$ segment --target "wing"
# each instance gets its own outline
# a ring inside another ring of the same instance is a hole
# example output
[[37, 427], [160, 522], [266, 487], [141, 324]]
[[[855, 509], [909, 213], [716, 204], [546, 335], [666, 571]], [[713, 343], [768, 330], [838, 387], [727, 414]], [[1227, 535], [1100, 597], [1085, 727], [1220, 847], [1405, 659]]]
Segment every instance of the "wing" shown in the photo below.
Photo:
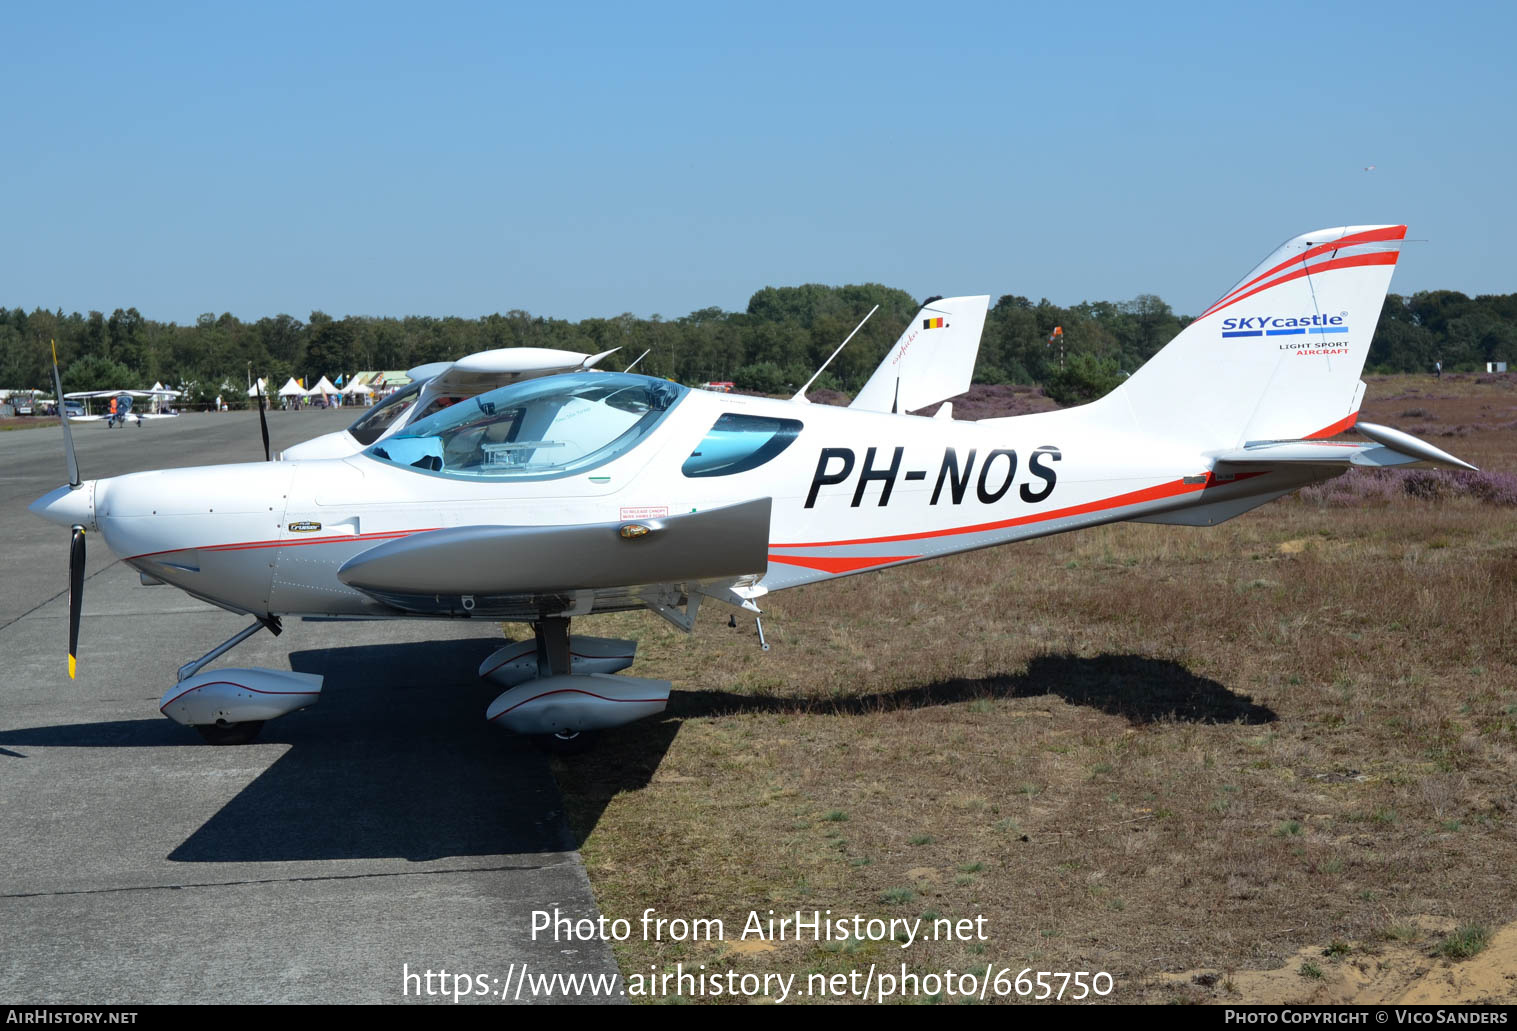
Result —
[[617, 349], [593, 355], [556, 349], [525, 347], [515, 347], [490, 350], [471, 354], [438, 370], [430, 379], [427, 390], [433, 395], [448, 395], [471, 396], [525, 379], [589, 369]]
[[474, 526], [443, 529], [383, 543], [350, 559], [338, 571], [339, 580], [390, 607], [407, 613], [491, 616], [506, 619], [530, 619], [553, 614], [579, 615], [647, 606], [663, 615], [681, 599], [761, 576], [767, 571], [771, 499], [763, 498], [724, 507], [668, 517], [587, 524], [536, 526]]

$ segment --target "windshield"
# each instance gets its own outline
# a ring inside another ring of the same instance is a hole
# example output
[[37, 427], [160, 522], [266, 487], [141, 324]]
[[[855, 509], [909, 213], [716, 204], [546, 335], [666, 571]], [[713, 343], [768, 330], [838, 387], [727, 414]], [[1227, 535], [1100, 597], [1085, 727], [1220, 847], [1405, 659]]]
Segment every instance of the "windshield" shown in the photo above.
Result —
[[545, 479], [593, 468], [626, 452], [655, 427], [689, 390], [670, 381], [617, 373], [589, 372], [545, 377], [501, 388], [456, 404], [407, 427], [365, 451], [369, 456], [391, 463], [456, 478], [513, 479]]
[[392, 394], [359, 417], [349, 428], [348, 432], [363, 446], [373, 444], [395, 420], [409, 408], [409, 404], [422, 389], [423, 382], [417, 382]]

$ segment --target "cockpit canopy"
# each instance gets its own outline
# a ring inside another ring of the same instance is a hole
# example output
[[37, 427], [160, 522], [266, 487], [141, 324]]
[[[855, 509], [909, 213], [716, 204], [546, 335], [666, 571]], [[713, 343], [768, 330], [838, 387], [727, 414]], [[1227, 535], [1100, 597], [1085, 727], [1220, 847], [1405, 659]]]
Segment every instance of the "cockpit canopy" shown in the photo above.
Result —
[[348, 428], [348, 432], [363, 446], [372, 445], [385, 432], [396, 419], [406, 414], [424, 386], [424, 381], [419, 381], [393, 393], [363, 414]]
[[619, 373], [587, 372], [552, 376], [503, 387], [457, 403], [411, 425], [365, 450], [370, 457], [421, 471], [460, 479], [547, 479], [583, 471], [607, 463], [630, 449], [655, 428], [689, 389], [665, 380]]

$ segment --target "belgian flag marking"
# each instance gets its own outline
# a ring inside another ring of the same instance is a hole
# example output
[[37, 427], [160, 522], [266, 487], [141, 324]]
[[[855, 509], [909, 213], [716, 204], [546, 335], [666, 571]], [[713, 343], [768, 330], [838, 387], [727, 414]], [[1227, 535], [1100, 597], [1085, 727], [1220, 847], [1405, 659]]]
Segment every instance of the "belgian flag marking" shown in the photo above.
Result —
[[923, 324], [923, 329], [926, 330], [940, 328], [946, 328], [946, 324], [945, 319], [941, 317], [924, 319]]

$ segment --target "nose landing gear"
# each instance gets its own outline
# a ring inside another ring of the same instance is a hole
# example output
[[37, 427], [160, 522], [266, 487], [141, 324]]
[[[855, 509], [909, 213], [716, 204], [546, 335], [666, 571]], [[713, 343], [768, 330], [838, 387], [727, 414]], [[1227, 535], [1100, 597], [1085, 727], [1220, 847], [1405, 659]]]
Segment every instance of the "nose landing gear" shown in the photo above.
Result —
[[217, 669], [203, 672], [205, 666], [263, 628], [277, 635], [283, 630], [277, 616], [261, 618], [200, 658], [180, 668], [176, 685], [165, 694], [159, 711], [180, 724], [193, 727], [207, 743], [218, 745], [242, 745], [254, 740], [267, 720], [310, 706], [318, 700], [323, 680], [321, 676], [265, 669]]

